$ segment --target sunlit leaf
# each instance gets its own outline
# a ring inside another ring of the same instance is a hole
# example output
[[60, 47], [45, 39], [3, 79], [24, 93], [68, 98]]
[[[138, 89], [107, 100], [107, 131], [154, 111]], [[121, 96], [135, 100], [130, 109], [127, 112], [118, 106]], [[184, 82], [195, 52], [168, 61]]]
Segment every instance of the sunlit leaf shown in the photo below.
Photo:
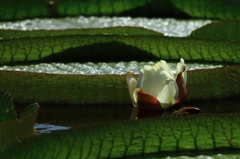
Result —
[[137, 16], [160, 17], [188, 17], [187, 14], [193, 17], [207, 18], [220, 19], [239, 19], [240, 15], [238, 11], [239, 10], [240, 2], [235, 0], [227, 0], [229, 1], [221, 0], [160, 0], [127, 0], [101, 0], [103, 1], [95, 0], [86, 0], [82, 1], [74, 0], [62, 0], [52, 1], [48, 0], [44, 1], [40, 0], [21, 0], [23, 1], [11, 0], [6, 1], [4, 0], [0, 0], [1, 4], [0, 9], [1, 11], [0, 20], [14, 20], [30, 18], [43, 17], [52, 17], [75, 16], [81, 15], [86, 16], [113, 16], [111, 15], [120, 16]]
[[183, 12], [179, 10], [168, 0], [115, 0], [86, 0], [82, 1], [76, 0], [30, 0], [24, 0], [20, 1], [16, 0], [12, 0], [4, 1], [6, 0], [1, 0], [0, 10], [1, 12], [0, 16], [0, 20], [16, 20], [29, 18], [44, 17], [52, 17], [75, 16], [81, 15], [86, 16], [121, 16], [137, 16], [160, 17], [167, 17], [171, 16], [178, 17], [188, 17]]
[[177, 8], [188, 14], [193, 17], [209, 18], [220, 19], [240, 19], [239, 6], [240, 8], [240, 1], [236, 0], [200, 0], [202, 1], [196, 0], [170, 0]]
[[[36, 101], [40, 103], [76, 104], [129, 104], [131, 103], [126, 83], [125, 75], [88, 75], [54, 74], [37, 73], [12, 71], [0, 71], [0, 88], [9, 92], [14, 95], [14, 101], [22, 103], [23, 102], [30, 103]], [[219, 99], [231, 97], [238, 97], [240, 94], [240, 85], [239, 81], [240, 77], [240, 72], [239, 65], [235, 66], [225, 67], [220, 68], [200, 70], [188, 71], [188, 79], [187, 88], [189, 95], [187, 100], [198, 100]]]
[[34, 30], [30, 31], [16, 30], [10, 30], [0, 29], [0, 37], [6, 39], [12, 38], [29, 37], [33, 37], [52, 36], [72, 35], [95, 35], [99, 34], [103, 35], [162, 35], [163, 37], [163, 34], [155, 31], [139, 27], [122, 27], [118, 26], [120, 27], [99, 28], [89, 29], [76, 29], [56, 30]]
[[127, 36], [121, 35], [71, 35], [67, 36], [39, 37], [10, 39], [4, 39], [0, 40], [0, 64], [12, 64], [28, 62], [43, 62], [59, 61], [63, 62], [84, 61], [113, 61], [148, 60], [159, 59], [178, 60], [183, 57], [187, 62], [188, 60], [202, 62], [217, 62], [240, 63], [240, 43], [220, 40], [201, 39], [191, 38], [182, 38], [168, 37], [153, 35], [150, 36], [146, 35], [131, 35]]
[[188, 98], [192, 100], [197, 99], [197, 100], [201, 99], [205, 100], [210, 99], [217, 99], [227, 97], [238, 97], [240, 94], [240, 81], [239, 83], [240, 75], [240, 65], [235, 66], [225, 67], [213, 69], [202, 69], [194, 71], [188, 71], [188, 81], [187, 86], [188, 94], [189, 92]]
[[140, 155], [159, 152], [173, 151], [177, 152], [182, 151], [218, 149], [235, 148], [240, 148], [239, 123], [240, 116], [239, 112], [234, 114], [222, 115], [198, 115], [183, 117], [168, 117], [127, 121], [115, 122], [103, 124], [93, 125], [67, 131], [60, 131], [34, 137], [8, 145], [1, 149], [0, 156], [6, 159], [15, 158], [23, 159], [30, 158], [38, 159], [43, 158], [107, 158], [121, 157], [121, 158], [134, 155]]
[[238, 20], [233, 20], [229, 21], [215, 22], [202, 27], [192, 32], [190, 36], [193, 37], [207, 38], [218, 39], [224, 39], [236, 41], [236, 40], [239, 41], [240, 39], [240, 30], [239, 32], [240, 25], [240, 21]]
[[46, 3], [47, 5], [47, 1], [35, 0], [26, 0], [20, 1], [14, 0], [4, 1], [6, 0], [1, 0], [0, 3], [1, 3], [0, 7], [1, 13], [0, 20], [14, 20], [26, 18], [30, 18], [48, 16], [49, 14], [48, 9]]

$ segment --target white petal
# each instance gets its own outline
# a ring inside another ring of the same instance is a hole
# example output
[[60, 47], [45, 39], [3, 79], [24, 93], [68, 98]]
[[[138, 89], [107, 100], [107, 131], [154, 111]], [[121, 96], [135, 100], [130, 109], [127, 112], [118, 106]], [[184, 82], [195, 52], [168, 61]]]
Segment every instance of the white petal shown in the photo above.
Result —
[[171, 70], [166, 62], [167, 61], [161, 60], [159, 60], [161, 61], [154, 66], [158, 66], [162, 67], [163, 70], [167, 72], [168, 72], [172, 79], [174, 79], [174, 76], [172, 70]]
[[178, 91], [179, 93], [178, 87], [176, 83], [173, 79], [168, 79], [166, 80], [165, 80], [162, 88], [160, 93], [158, 94], [157, 98], [159, 101], [162, 107], [165, 109], [173, 105], [177, 101], [178, 97]]
[[176, 73], [174, 74], [175, 78], [176, 79], [179, 73], [186, 71], [186, 66], [183, 58], [181, 58], [179, 63], [177, 64]]
[[147, 67], [146, 66], [141, 70], [137, 83], [137, 88], [139, 88], [144, 91], [144, 92], [149, 94], [155, 97], [156, 97], [160, 90], [160, 86], [159, 88], [158, 86], [160, 82], [161, 81], [156, 81], [156, 75], [157, 75], [153, 68], [151, 66]]
[[187, 84], [187, 72], [185, 70], [182, 74], [184, 81], [185, 87]]
[[155, 97], [157, 97], [157, 96], [161, 90], [163, 83], [165, 80], [171, 78], [170, 74], [164, 70], [160, 67], [144, 67], [144, 69], [142, 69], [140, 75], [138, 79], [137, 86], [137, 88], [139, 88], [144, 91], [144, 92], [149, 94]]
[[135, 101], [133, 97], [133, 93], [136, 88], [137, 84], [137, 81], [129, 71], [126, 75], [126, 78], [128, 89], [130, 96], [130, 97], [132, 101], [133, 106], [136, 107], [137, 107], [136, 101]]
[[[133, 100], [136, 104], [138, 99], [138, 94], [137, 93], [142, 89], [137, 88], [135, 89], [134, 90], [132, 96], [133, 94]], [[134, 105], [136, 107], [137, 107], [137, 103], [136, 106]]]
[[145, 79], [145, 75], [146, 77], [145, 72], [146, 74], [153, 69], [152, 68], [152, 67], [148, 65], [146, 65], [146, 67], [145, 65], [143, 69], [141, 69], [140, 74], [137, 81], [137, 88], [142, 88], [142, 85]]

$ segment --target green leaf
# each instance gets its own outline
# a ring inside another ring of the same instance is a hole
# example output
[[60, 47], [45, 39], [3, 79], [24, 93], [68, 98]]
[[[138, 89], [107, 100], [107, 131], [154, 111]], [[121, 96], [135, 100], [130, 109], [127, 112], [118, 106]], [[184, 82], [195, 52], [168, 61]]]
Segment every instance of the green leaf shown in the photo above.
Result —
[[34, 135], [34, 131], [33, 127], [35, 123], [35, 120], [37, 116], [37, 113], [39, 109], [39, 105], [38, 104], [34, 104], [28, 107], [28, 109], [33, 110], [30, 112], [29, 110], [28, 113], [24, 113], [25, 116], [23, 116], [22, 114], [21, 119], [14, 119], [9, 121], [1, 122], [0, 123], [0, 147], [2, 147], [2, 146], [10, 143], [15, 142], [18, 140], [27, 138]]
[[240, 39], [240, 30], [239, 32], [240, 25], [240, 21], [238, 20], [233, 20], [229, 21], [215, 22], [204, 26], [192, 32], [190, 36], [193, 37], [205, 38], [220, 39], [224, 39], [228, 40], [239, 41]]
[[[6, 90], [14, 95], [14, 102], [29, 103], [36, 101], [40, 103], [74, 104], [129, 104], [131, 103], [126, 83], [125, 75], [82, 75], [60, 74], [35, 73], [15, 71], [0, 71], [0, 88]], [[231, 97], [238, 97], [240, 94], [240, 85], [239, 81], [240, 77], [240, 65], [211, 69], [188, 71], [188, 79], [187, 88], [189, 95], [187, 100], [196, 100], [221, 99]]]
[[0, 20], [16, 20], [29, 18], [44, 17], [52, 17], [75, 16], [81, 15], [84, 16], [130, 16], [165, 17], [173, 17], [188, 18], [187, 14], [193, 17], [207, 18], [220, 19], [239, 19], [240, 15], [238, 11], [240, 4], [240, 2], [236, 0], [227, 0], [229, 1], [221, 0], [160, 0], [116, 0], [86, 0], [82, 1], [74, 0], [59, 0], [55, 1], [29, 0], [24, 0], [20, 1], [16, 0], [0, 0], [1, 5], [0, 8], [1, 12], [0, 16]]
[[19, 118], [21, 119], [28, 115], [34, 113], [38, 108], [39, 110], [39, 104], [37, 103], [33, 104], [32, 104], [27, 107], [21, 114]]
[[136, 16], [159, 17], [167, 17], [171, 16], [178, 17], [187, 17], [186, 14], [177, 9], [169, 0], [131, 0], [132, 1], [126, 0], [113, 0], [115, 1], [109, 0], [104, 0], [100, 1], [96, 0], [88, 0], [84, 1], [70, 0], [68, 1], [60, 0], [56, 2], [56, 6], [58, 9], [58, 14], [62, 16], [69, 16], [79, 15], [88, 16], [92, 15], [99, 16], [110, 16], [114, 15], [121, 16]]
[[240, 84], [238, 79], [240, 79], [240, 65], [235, 65], [237, 66], [229, 66], [220, 68], [210, 69], [203, 69], [192, 71], [188, 71], [188, 79], [187, 83], [188, 97], [189, 100], [201, 100], [218, 99], [226, 97], [238, 97], [240, 94]]
[[15, 120], [17, 117], [15, 111], [13, 102], [12, 98], [9, 94], [5, 92], [0, 90], [0, 122], [8, 121], [11, 120]]
[[62, 15], [66, 16], [67, 15], [83, 15], [87, 16], [92, 15], [99, 15], [103, 16], [110, 15], [117, 15], [121, 13], [122, 12], [129, 10], [146, 5], [146, 4], [151, 2], [153, 0], [130, 0], [132, 1], [117, 0], [113, 1], [109, 0], [100, 1], [96, 0], [89, 0], [82, 2], [81, 2], [74, 0], [67, 1], [61, 0], [58, 1], [60, 2], [57, 2], [59, 14]]
[[82, 1], [76, 0], [67, 0], [69, 1], [63, 0], [51, 1], [33, 0], [35, 1], [29, 0], [24, 0], [20, 1], [16, 0], [10, 0], [6, 1], [4, 0], [0, 0], [1, 5], [0, 8], [1, 13], [0, 16], [0, 20], [16, 20], [29, 18], [44, 17], [52, 17], [75, 16], [81, 15], [84, 16], [114, 16], [112, 15], [119, 16], [140, 16], [157, 17], [161, 16], [166, 17], [172, 16], [179, 17], [186, 17], [186, 14], [180, 11], [168, 0], [126, 0], [100, 0], [102, 1], [96, 0], [86, 0]]
[[28, 107], [21, 115], [20, 119], [17, 119], [17, 117], [14, 109], [13, 100], [11, 96], [7, 93], [2, 91], [0, 91], [0, 140], [0, 147], [6, 144], [22, 139], [32, 136], [34, 133], [33, 126], [35, 123], [35, 121], [39, 107], [39, 105], [37, 104], [33, 104]]
[[240, 8], [240, 1], [236, 0], [200, 0], [202, 1], [196, 0], [171, 0], [171, 1], [177, 8], [193, 17], [207, 18], [220, 19], [240, 19], [239, 6]]
[[37, 136], [18, 142], [8, 145], [1, 149], [0, 155], [5, 159], [16, 158], [23, 159], [32, 158], [85, 158], [112, 158], [116, 157], [123, 158], [129, 156], [170, 151], [190, 151], [216, 149], [240, 148], [240, 131], [239, 127], [240, 113], [233, 113], [235, 114], [222, 115], [206, 114], [183, 117], [167, 117], [127, 121], [115, 122], [104, 124], [93, 125], [70, 130], [71, 131], [59, 131], [44, 135]]
[[8, 39], [0, 40], [0, 57], [1, 59], [0, 64], [13, 64], [27, 62], [41, 62], [62, 61], [67, 62], [78, 61], [116, 61], [143, 60], [164, 59], [175, 60], [179, 61], [179, 58], [183, 58], [187, 60], [202, 62], [212, 62], [240, 63], [240, 42], [234, 42], [218, 40], [187, 38], [180, 38], [159, 36], [151, 35], [153, 36], [141, 35], [131, 35], [127, 36], [121, 35], [72, 35], [70, 36], [39, 37], [28, 38]]
[[52, 36], [72, 35], [94, 35], [98, 34], [105, 35], [159, 35], [163, 36], [163, 34], [158, 32], [140, 27], [119, 27], [98, 28], [88, 29], [76, 29], [56, 30], [34, 30], [30, 31], [16, 30], [10, 30], [0, 29], [0, 37], [6, 39], [12, 38], [29, 37], [33, 37]]
[[49, 15], [49, 14], [46, 3], [48, 1], [34, 0], [24, 0], [20, 1], [14, 0], [4, 1], [6, 0], [0, 0], [1, 6], [0, 4], [0, 9], [1, 13], [0, 20], [17, 20], [25, 18], [28, 18], [41, 17]]

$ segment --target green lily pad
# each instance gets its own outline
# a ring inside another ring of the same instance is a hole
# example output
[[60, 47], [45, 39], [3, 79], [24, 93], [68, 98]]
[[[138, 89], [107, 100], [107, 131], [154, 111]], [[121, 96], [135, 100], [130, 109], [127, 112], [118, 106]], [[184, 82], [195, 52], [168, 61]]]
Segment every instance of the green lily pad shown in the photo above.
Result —
[[18, 1], [14, 0], [10, 0], [6, 1], [2, 0], [0, 8], [1, 12], [0, 20], [14, 20], [30, 18], [43, 17], [52, 17], [75, 16], [81, 15], [86, 16], [120, 16], [118, 15], [127, 16], [136, 16], [159, 17], [172, 17], [189, 18], [189, 16], [196, 17], [204, 18], [223, 19], [239, 19], [240, 15], [238, 11], [240, 5], [239, 1], [233, 0], [223, 1], [225, 0], [204, 0], [200, 1], [196, 0], [135, 0], [128, 1], [122, 0], [106, 0], [102, 1], [94, 0], [87, 0], [83, 1], [71, 0], [45, 1], [37, 0], [33, 1], [29, 0]]
[[238, 20], [231, 20], [229, 21], [215, 22], [202, 27], [192, 32], [190, 36], [193, 37], [205, 38], [220, 39], [230, 40], [235, 41], [239, 41], [240, 39], [240, 30], [239, 32], [240, 25], [240, 21]]
[[163, 36], [163, 34], [155, 31], [139, 27], [122, 27], [118, 26], [120, 27], [99, 28], [89, 29], [75, 29], [55, 30], [34, 30], [30, 31], [16, 30], [10, 30], [0, 29], [0, 37], [6, 39], [12, 38], [31, 37], [53, 36], [73, 35], [96, 35], [100, 34], [109, 35], [158, 35]]
[[79, 128], [66, 131], [59, 131], [44, 135], [37, 136], [18, 142], [6, 146], [1, 149], [0, 155], [6, 159], [11, 158], [48, 158], [105, 158], [124, 157], [136, 155], [140, 155], [159, 152], [166, 152], [173, 151], [177, 152], [182, 151], [190, 151], [216, 149], [236, 148], [240, 148], [240, 138], [238, 134], [240, 133], [239, 125], [240, 113], [234, 113], [236, 114], [220, 115], [207, 115], [207, 114], [182, 117], [172, 117], [158, 118], [116, 122], [94, 125]]
[[188, 14], [193, 17], [205, 18], [222, 19], [239, 19], [240, 17], [239, 11], [240, 1], [232, 0], [224, 1], [226, 0], [200, 0], [202, 1], [196, 0], [170, 0], [174, 5], [176, 7], [180, 10]]
[[[0, 88], [4, 89], [13, 94], [15, 102], [26, 103], [37, 101], [40, 103], [73, 104], [129, 104], [131, 103], [126, 83], [125, 75], [84, 75], [62, 74], [56, 74], [36, 73], [16, 71], [0, 71]], [[187, 89], [189, 94], [187, 100], [199, 100], [220, 99], [232, 97], [238, 97], [240, 94], [240, 85], [239, 81], [240, 77], [240, 73], [239, 64], [234, 66], [230, 66], [212, 69], [208, 69], [188, 71], [188, 78]]]
[[119, 15], [126, 16], [146, 16], [150, 17], [155, 16], [153, 17], [161, 16], [165, 17], [170, 16], [182, 17], [186, 17], [186, 14], [179, 10], [168, 0], [158, 1], [160, 0], [133, 0], [129, 1], [121, 0], [105, 0], [101, 1], [95, 0], [83, 0], [85, 1], [72, 0], [64, 1], [66, 0], [50, 1], [45, 1], [37, 0], [33, 1], [29, 0], [25, 0], [21, 1], [13, 0], [6, 1], [2, 0], [0, 8], [1, 11], [0, 20], [16, 20], [29, 18], [44, 17], [52, 17], [75, 16], [81, 15], [86, 16], [114, 16], [112, 15], [119, 16]]
[[239, 42], [232, 42], [228, 41], [193, 38], [182, 38], [168, 37], [153, 35], [131, 35], [127, 36], [121, 35], [71, 35], [67, 36], [39, 37], [26, 38], [6, 39], [0, 40], [0, 55], [1, 59], [0, 64], [11, 64], [35, 62], [70, 62], [103, 61], [116, 61], [123, 60], [121, 61], [139, 60], [150, 60], [167, 59], [177, 61], [181, 58], [183, 58], [187, 61], [189, 60], [197, 62], [240, 63], [239, 53], [240, 55], [240, 46]]

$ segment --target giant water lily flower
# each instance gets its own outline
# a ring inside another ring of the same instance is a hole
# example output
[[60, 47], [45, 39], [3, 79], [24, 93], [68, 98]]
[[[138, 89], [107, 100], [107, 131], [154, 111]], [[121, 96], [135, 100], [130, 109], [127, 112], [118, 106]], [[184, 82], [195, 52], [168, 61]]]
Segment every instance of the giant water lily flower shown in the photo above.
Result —
[[172, 71], [167, 64], [166, 61], [162, 60], [153, 66], [146, 65], [141, 71], [139, 76], [137, 80], [135, 78], [129, 71], [126, 75], [126, 79], [130, 96], [134, 107], [139, 107], [140, 109], [155, 110], [164, 110], [169, 107], [182, 101], [187, 95], [187, 91], [186, 87], [187, 79], [186, 67], [183, 59], [181, 58], [179, 63], [177, 65], [176, 71]]

